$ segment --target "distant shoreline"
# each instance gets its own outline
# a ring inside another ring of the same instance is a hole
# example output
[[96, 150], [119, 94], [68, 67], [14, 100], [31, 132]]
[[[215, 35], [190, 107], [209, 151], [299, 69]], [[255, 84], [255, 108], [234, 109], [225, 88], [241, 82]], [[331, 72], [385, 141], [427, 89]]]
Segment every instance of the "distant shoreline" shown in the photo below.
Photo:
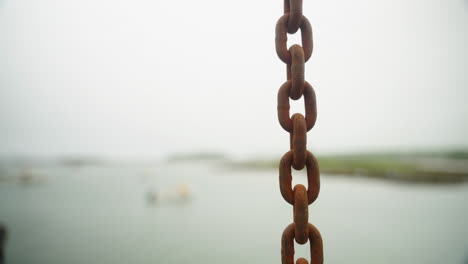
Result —
[[[390, 152], [368, 153], [356, 153], [328, 155], [316, 155], [321, 173], [329, 175], [339, 175], [349, 177], [363, 177], [412, 183], [437, 184], [455, 184], [468, 182], [468, 151], [443, 151], [421, 152]], [[115, 160], [93, 157], [60, 157], [55, 159], [23, 158], [0, 159], [0, 178], [5, 177], [5, 171], [2, 167], [11, 165], [26, 168], [40, 166], [56, 165], [73, 168], [89, 166], [113, 166], [117, 165], [134, 166], [141, 166], [186, 163], [204, 163], [209, 162], [214, 165], [236, 170], [269, 170], [278, 169], [280, 157], [274, 159], [262, 157], [254, 159], [236, 160], [222, 153], [214, 152], [195, 152], [193, 153], [181, 153], [168, 156], [164, 159], [125, 159]]]
[[[386, 153], [364, 154], [329, 155], [317, 156], [321, 173], [332, 175], [344, 175], [352, 177], [357, 176], [415, 183], [444, 184], [449, 184], [460, 183], [468, 181], [468, 152], [428, 152], [426, 153], [418, 152], [412, 153]], [[273, 160], [262, 159], [246, 161], [230, 162], [227, 165], [233, 168], [248, 169], [271, 169], [278, 168], [279, 164], [279, 159]]]

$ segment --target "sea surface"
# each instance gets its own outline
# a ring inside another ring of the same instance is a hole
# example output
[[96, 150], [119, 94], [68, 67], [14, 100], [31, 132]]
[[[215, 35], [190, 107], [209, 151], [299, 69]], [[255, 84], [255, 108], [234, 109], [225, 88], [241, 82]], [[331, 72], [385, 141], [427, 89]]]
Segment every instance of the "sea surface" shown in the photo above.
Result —
[[[37, 166], [29, 168], [11, 166], [2, 168], [3, 177], [0, 183], [0, 222], [7, 226], [9, 234], [6, 246], [6, 264], [81, 264], [152, 263], [171, 264], [186, 263], [215, 264], [281, 263], [280, 246], [282, 230], [292, 222], [292, 207], [280, 196], [277, 170], [251, 170], [227, 168], [212, 162], [173, 162], [154, 164], [127, 164], [71, 167], [59, 165]], [[325, 263], [438, 264], [468, 264], [468, 185], [428, 185], [399, 183], [356, 177], [322, 175], [320, 196], [309, 208], [310, 221], [320, 230], [323, 238]], [[296, 256], [309, 258], [308, 245], [296, 245]], [[304, 175], [295, 171], [293, 183], [306, 183]], [[27, 173], [27, 179], [20, 182], [16, 176]], [[181, 192], [188, 198], [180, 197]]]

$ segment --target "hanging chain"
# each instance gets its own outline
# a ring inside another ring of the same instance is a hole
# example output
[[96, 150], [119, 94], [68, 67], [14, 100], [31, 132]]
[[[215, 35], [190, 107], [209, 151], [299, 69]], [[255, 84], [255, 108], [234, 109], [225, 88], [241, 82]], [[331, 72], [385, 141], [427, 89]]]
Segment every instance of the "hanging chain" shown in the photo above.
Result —
[[[318, 162], [311, 152], [307, 151], [307, 131], [311, 130], [315, 123], [317, 115], [316, 100], [315, 93], [312, 87], [304, 78], [304, 66], [311, 56], [313, 47], [312, 30], [310, 23], [302, 13], [302, 0], [284, 0], [284, 15], [277, 21], [275, 41], [277, 55], [287, 66], [287, 81], [279, 88], [277, 109], [279, 122], [283, 129], [290, 133], [290, 150], [282, 157], [279, 167], [280, 190], [284, 199], [293, 206], [294, 222], [283, 231], [281, 246], [282, 264], [294, 264], [294, 240], [300, 244], [310, 243], [311, 264], [323, 264], [323, 248], [321, 234], [312, 224], [308, 223], [308, 205], [314, 202], [319, 195], [320, 183]], [[292, 188], [292, 167], [296, 170], [301, 170], [306, 166], [307, 173], [308, 187], [298, 184]], [[290, 109], [289, 99], [297, 100], [303, 97], [305, 108], [305, 117], [298, 112], [290, 117], [289, 109]], [[294, 34], [300, 29], [303, 45], [293, 45], [287, 50], [287, 33]], [[307, 260], [300, 258], [295, 264], [308, 264]]]

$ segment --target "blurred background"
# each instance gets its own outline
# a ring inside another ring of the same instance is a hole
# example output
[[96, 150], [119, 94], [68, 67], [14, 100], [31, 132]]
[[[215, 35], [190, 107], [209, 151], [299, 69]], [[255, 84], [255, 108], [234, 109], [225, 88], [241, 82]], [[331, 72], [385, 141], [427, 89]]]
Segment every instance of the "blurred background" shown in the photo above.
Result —
[[[289, 135], [278, 125], [276, 109], [276, 93], [286, 78], [285, 66], [276, 55], [274, 44], [274, 27], [283, 10], [283, 1], [208, 1], [0, 0], [0, 249], [0, 257], [7, 263], [252, 263], [261, 262], [280, 263], [281, 232], [292, 220], [292, 207], [281, 198], [277, 169], [280, 158], [289, 148]], [[321, 170], [321, 192], [316, 202], [309, 207], [310, 220], [323, 234], [325, 263], [468, 263], [468, 93], [468, 0], [402, 0], [304, 1], [304, 12], [313, 26], [314, 53], [306, 65], [305, 77], [317, 93], [318, 117], [316, 125], [308, 134], [308, 148], [318, 158]], [[296, 245], [296, 257], [309, 258], [308, 245]], [[293, 182], [307, 184], [304, 171], [293, 171]], [[305, 111], [300, 99], [292, 103], [291, 113]], [[289, 35], [288, 45], [301, 42], [297, 35]]]

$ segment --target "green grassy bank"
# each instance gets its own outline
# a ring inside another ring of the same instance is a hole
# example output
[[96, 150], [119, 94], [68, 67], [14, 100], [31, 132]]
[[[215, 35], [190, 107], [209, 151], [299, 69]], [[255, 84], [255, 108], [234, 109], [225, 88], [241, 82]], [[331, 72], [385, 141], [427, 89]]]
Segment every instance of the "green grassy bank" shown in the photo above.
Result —
[[[402, 153], [375, 153], [361, 154], [357, 153], [342, 155], [325, 155], [317, 156], [321, 173], [332, 175], [339, 175], [355, 177], [367, 177], [418, 183], [460, 183], [468, 180], [468, 152], [458, 151], [452, 151], [450, 152], [424, 152]], [[278, 168], [279, 160], [256, 160], [236, 162], [230, 162], [230, 166], [247, 169], [271, 169]]]

